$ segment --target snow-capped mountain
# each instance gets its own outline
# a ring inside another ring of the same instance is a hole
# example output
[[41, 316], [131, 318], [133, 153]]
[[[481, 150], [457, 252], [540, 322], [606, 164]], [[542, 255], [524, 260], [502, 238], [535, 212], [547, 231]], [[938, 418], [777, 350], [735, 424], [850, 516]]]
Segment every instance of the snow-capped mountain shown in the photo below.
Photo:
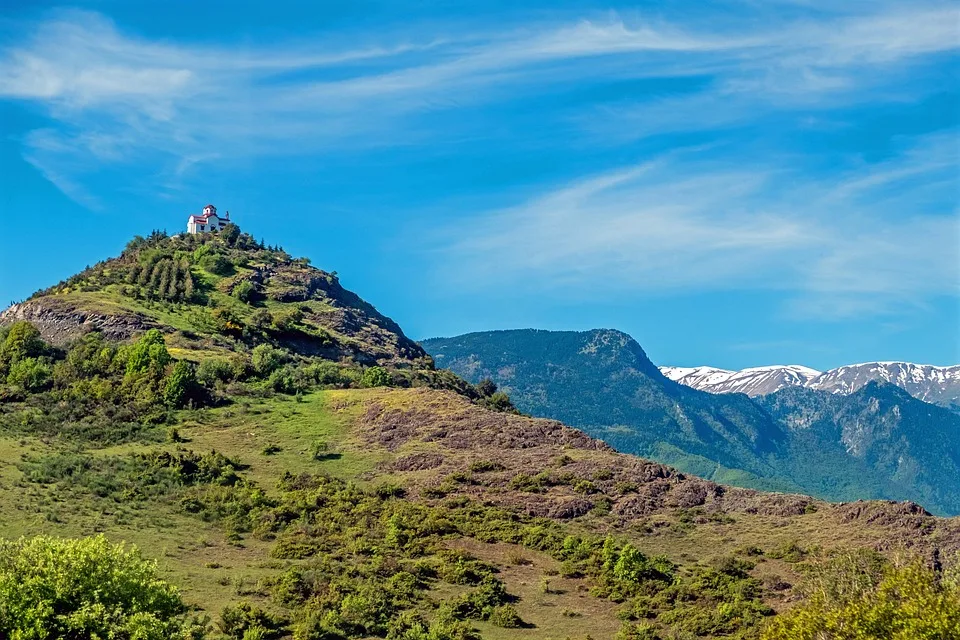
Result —
[[900, 362], [873, 362], [840, 367], [823, 373], [806, 386], [816, 389], [847, 394], [857, 390], [872, 380], [888, 382], [902, 388], [918, 399], [947, 407], [960, 405], [960, 365], [941, 367]]
[[682, 384], [713, 393], [744, 393], [750, 396], [766, 395], [788, 386], [805, 386], [822, 372], [799, 365], [775, 365], [744, 369], [739, 371], [733, 371], [703, 366], [690, 368], [678, 367], [661, 367], [661, 372], [667, 377]]
[[849, 394], [859, 389], [871, 381], [883, 381], [899, 386], [918, 399], [950, 408], [960, 409], [960, 365], [945, 367], [899, 362], [873, 362], [840, 367], [822, 373], [799, 365], [768, 366], [732, 371], [710, 367], [661, 367], [661, 372], [667, 377], [679, 383], [712, 393], [729, 393], [740, 392], [752, 396], [766, 395], [788, 386], [799, 386], [836, 393]]

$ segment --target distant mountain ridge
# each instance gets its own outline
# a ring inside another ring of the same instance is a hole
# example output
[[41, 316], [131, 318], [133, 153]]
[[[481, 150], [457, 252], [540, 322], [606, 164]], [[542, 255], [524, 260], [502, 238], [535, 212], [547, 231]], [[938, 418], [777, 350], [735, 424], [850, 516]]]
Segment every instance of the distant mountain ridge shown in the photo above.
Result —
[[[575, 426], [623, 451], [644, 456], [718, 482], [767, 490], [798, 491], [840, 501], [880, 498], [915, 501], [938, 513], [960, 515], [960, 415], [921, 400], [888, 381], [844, 376], [837, 381], [807, 367], [762, 367], [747, 371], [730, 390], [744, 393], [708, 393], [670, 379], [648, 359], [641, 346], [627, 334], [609, 329], [580, 332], [516, 330], [484, 332], [427, 340], [421, 343], [440, 365], [475, 383], [488, 377], [509, 393], [518, 409], [537, 416], [555, 418]], [[715, 382], [733, 372], [707, 368], [668, 371], [699, 383]], [[820, 378], [826, 389], [814, 389], [800, 383]], [[850, 393], [830, 393], [843, 381]]]
[[750, 368], [734, 371], [706, 366], [694, 367], [660, 367], [660, 371], [668, 378], [696, 389], [713, 393], [744, 393], [753, 397], [773, 393], [787, 387], [797, 386], [834, 393], [851, 394], [871, 382], [886, 382], [902, 388], [917, 399], [956, 410], [960, 409], [960, 365], [943, 367], [902, 362], [869, 362], [839, 367], [823, 372], [799, 365], [779, 365]]

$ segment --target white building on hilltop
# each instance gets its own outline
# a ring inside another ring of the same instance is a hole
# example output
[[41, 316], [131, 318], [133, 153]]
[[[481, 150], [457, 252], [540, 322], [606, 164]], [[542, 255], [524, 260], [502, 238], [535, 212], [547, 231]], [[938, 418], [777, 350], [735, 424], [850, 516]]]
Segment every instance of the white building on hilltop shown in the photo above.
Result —
[[222, 219], [217, 214], [216, 206], [209, 204], [203, 208], [201, 215], [190, 215], [188, 219], [187, 230], [191, 234], [215, 232], [222, 230], [230, 221], [228, 212], [227, 211]]

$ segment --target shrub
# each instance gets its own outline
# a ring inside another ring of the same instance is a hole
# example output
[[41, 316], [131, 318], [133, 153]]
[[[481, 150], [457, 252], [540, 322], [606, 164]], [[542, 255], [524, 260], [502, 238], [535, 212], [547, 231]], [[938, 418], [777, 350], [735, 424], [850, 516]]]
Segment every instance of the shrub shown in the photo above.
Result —
[[186, 406], [188, 402], [199, 399], [198, 388], [194, 366], [185, 360], [180, 360], [175, 364], [171, 373], [167, 379], [164, 391], [164, 401], [173, 408], [179, 408]]
[[206, 386], [212, 386], [218, 381], [228, 381], [234, 377], [234, 367], [228, 360], [221, 358], [209, 358], [201, 361], [196, 371], [196, 377], [198, 381]]
[[129, 351], [127, 358], [126, 369], [127, 374], [133, 374], [149, 372], [157, 376], [161, 374], [165, 366], [170, 362], [171, 358], [166, 348], [163, 336], [159, 330], [151, 329], [144, 334], [133, 346]]
[[145, 561], [136, 549], [110, 544], [102, 535], [94, 538], [62, 539], [44, 536], [14, 541], [0, 541], [0, 637], [20, 638], [24, 640], [54, 638], [135, 638], [139, 640], [165, 640], [185, 637], [186, 623], [183, 615], [186, 609], [177, 589], [159, 578], [155, 562]]
[[890, 566], [873, 553], [846, 553], [835, 557], [815, 569], [804, 587], [808, 600], [773, 619], [762, 635], [763, 639], [817, 640], [821, 638], [870, 638], [875, 640], [960, 638], [960, 583], [945, 578], [918, 559], [901, 566]]
[[495, 626], [503, 628], [523, 628], [525, 624], [514, 606], [509, 604], [505, 604], [494, 607], [490, 612], [489, 617], [489, 622]]
[[251, 355], [252, 365], [256, 373], [263, 377], [267, 376], [285, 363], [288, 359], [287, 353], [270, 345], [262, 344], [254, 348]]
[[498, 389], [497, 385], [489, 378], [484, 378], [475, 385], [475, 388], [481, 397], [489, 397], [496, 393]]
[[225, 607], [221, 614], [220, 630], [231, 639], [242, 640], [273, 640], [283, 637], [284, 621], [251, 604], [244, 602], [237, 605]]
[[392, 382], [392, 378], [387, 370], [378, 366], [374, 366], [365, 369], [361, 377], [361, 385], [368, 388], [390, 386]]
[[351, 381], [344, 373], [342, 366], [334, 362], [328, 361], [321, 361], [309, 365], [306, 370], [308, 375], [318, 384], [323, 385], [334, 385], [347, 384]]
[[299, 323], [303, 320], [304, 314], [299, 308], [295, 308], [288, 311], [280, 313], [274, 316], [273, 323], [276, 328], [282, 332], [286, 332], [293, 331]]
[[500, 412], [516, 413], [517, 411], [510, 398], [505, 392], [498, 391], [487, 397], [481, 400], [481, 405], [489, 409]]
[[243, 330], [243, 324], [240, 318], [230, 310], [225, 308], [216, 308], [211, 313], [213, 325], [217, 332], [224, 334], [235, 334], [239, 335]]
[[249, 303], [254, 300], [257, 292], [256, 287], [250, 280], [243, 280], [233, 288], [232, 295], [244, 303]]
[[200, 266], [210, 273], [223, 276], [228, 275], [233, 272], [233, 264], [226, 257], [221, 254], [211, 254], [203, 256], [200, 261]]
[[266, 331], [273, 323], [273, 318], [270, 312], [266, 309], [260, 309], [254, 310], [249, 319], [249, 325], [253, 328], [259, 331]]
[[505, 469], [504, 465], [496, 461], [484, 460], [478, 460], [470, 464], [469, 471], [476, 473], [480, 473], [497, 471], [501, 471]]
[[41, 391], [49, 387], [52, 381], [53, 371], [49, 363], [43, 358], [26, 357], [11, 365], [7, 380], [11, 384], [18, 385], [28, 391], [34, 392]]

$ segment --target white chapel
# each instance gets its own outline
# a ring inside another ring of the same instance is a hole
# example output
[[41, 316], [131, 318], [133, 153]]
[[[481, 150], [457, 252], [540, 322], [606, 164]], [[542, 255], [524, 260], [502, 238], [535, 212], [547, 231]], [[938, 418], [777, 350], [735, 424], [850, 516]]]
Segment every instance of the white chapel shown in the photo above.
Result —
[[228, 211], [222, 218], [218, 216], [216, 207], [211, 204], [204, 206], [201, 215], [190, 215], [188, 219], [187, 229], [188, 233], [192, 234], [212, 232], [216, 232], [222, 230], [230, 221]]

